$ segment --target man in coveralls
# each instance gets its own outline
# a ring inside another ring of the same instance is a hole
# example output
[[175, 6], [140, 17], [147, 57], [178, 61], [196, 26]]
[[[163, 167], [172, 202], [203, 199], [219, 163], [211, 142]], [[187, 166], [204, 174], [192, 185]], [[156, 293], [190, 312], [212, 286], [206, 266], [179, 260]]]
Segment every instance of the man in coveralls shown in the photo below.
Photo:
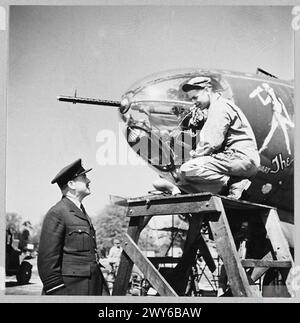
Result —
[[99, 264], [97, 252], [95, 231], [91, 221], [84, 208], [81, 202], [86, 196], [90, 195], [89, 180], [86, 174], [91, 168], [86, 170], [82, 166], [81, 159], [78, 160], [63, 168], [54, 178], [51, 183], [57, 183], [63, 195], [61, 200], [49, 210], [44, 219], [40, 239], [38, 259], [38, 271], [43, 284], [43, 294], [50, 295], [109, 295], [108, 289]]
[[236, 199], [240, 198], [244, 190], [248, 188], [251, 183], [249, 178], [255, 176], [260, 165], [260, 159], [254, 134], [252, 128], [243, 112], [231, 101], [221, 97], [221, 94], [213, 91], [210, 77], [194, 77], [182, 86], [182, 89], [194, 103], [192, 110], [192, 118], [189, 124], [195, 124], [199, 122], [198, 118], [201, 118], [200, 122], [204, 123], [199, 135], [200, 137], [196, 149], [190, 152], [191, 159], [184, 163], [180, 168], [177, 174], [178, 178], [176, 186], [164, 179], [160, 179], [153, 183], [154, 187], [159, 190], [168, 190], [174, 195], [180, 193], [178, 187], [184, 189], [185, 186], [193, 190], [193, 192], [201, 192], [222, 193], [229, 187], [228, 196]]
[[210, 77], [194, 77], [181, 87], [182, 89], [193, 102], [196, 108], [207, 112], [203, 114], [207, 118], [200, 132], [200, 139], [195, 150], [190, 153], [192, 158], [181, 166], [179, 173], [179, 177], [183, 183], [188, 183], [195, 187], [199, 192], [208, 191], [212, 193], [219, 193], [224, 187], [229, 186], [229, 197], [239, 199], [246, 188], [252, 183], [248, 179], [255, 176], [260, 165], [260, 158], [258, 153], [256, 140], [252, 129], [245, 115], [233, 102], [221, 97], [221, 94], [213, 91]]

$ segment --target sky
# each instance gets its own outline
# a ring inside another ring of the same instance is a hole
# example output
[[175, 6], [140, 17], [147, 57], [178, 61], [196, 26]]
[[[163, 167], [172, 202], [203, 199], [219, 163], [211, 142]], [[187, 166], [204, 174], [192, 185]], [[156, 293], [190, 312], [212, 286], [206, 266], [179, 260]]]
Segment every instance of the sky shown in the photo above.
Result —
[[[48, 209], [60, 199], [61, 195], [57, 186], [49, 183], [64, 166], [82, 157], [84, 167], [94, 168], [89, 174], [92, 194], [83, 201], [90, 217], [96, 216], [109, 202], [109, 195], [128, 196], [143, 195], [153, 189], [152, 182], [159, 176], [146, 165], [121, 165], [117, 162], [113, 165], [99, 165], [99, 153], [103, 144], [103, 135], [109, 133], [116, 142], [116, 150], [127, 148], [124, 138], [119, 132], [120, 122], [118, 111], [114, 108], [66, 103], [57, 101], [57, 95], [73, 95], [76, 88], [77, 96], [118, 100], [132, 84], [150, 74], [164, 70], [192, 67], [218, 69], [255, 73], [258, 66], [282, 79], [289, 80], [294, 78], [293, 36], [291, 7], [261, 6], [223, 7], [209, 6], [12, 6], [10, 12], [9, 41], [6, 166], [6, 211], [20, 214], [23, 220], [29, 220], [34, 224], [40, 222]], [[132, 163], [139, 159], [131, 158]]]

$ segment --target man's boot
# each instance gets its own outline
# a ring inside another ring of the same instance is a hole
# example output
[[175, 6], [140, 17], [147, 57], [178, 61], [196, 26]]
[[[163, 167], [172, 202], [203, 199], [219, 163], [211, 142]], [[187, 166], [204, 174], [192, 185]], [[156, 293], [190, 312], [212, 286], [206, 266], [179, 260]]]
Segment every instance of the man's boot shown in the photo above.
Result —
[[232, 182], [232, 179], [230, 179], [229, 184], [231, 184], [229, 187], [229, 194], [226, 196], [228, 197], [236, 199], [240, 199], [244, 191], [248, 189], [251, 184], [251, 181], [248, 179], [237, 180]]

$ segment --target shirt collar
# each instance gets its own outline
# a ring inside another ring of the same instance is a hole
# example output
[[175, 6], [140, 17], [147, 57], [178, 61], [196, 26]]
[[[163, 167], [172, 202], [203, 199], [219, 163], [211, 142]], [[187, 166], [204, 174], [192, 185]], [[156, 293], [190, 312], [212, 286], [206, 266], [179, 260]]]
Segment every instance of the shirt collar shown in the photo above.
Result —
[[71, 196], [68, 194], [66, 195], [65, 196], [72, 202], [80, 209], [81, 204], [75, 197]]

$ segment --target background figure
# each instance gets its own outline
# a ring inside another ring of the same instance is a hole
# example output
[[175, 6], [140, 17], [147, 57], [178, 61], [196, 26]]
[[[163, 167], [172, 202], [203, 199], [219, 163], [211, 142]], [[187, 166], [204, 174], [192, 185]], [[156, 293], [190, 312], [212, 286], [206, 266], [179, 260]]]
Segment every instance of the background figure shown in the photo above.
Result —
[[27, 250], [27, 246], [30, 241], [30, 237], [32, 229], [32, 226], [30, 221], [25, 221], [22, 226], [22, 228], [19, 235], [19, 240], [18, 249], [22, 252], [26, 252]]
[[263, 144], [259, 150], [259, 154], [266, 149], [276, 129], [277, 129], [279, 125], [283, 132], [285, 139], [286, 147], [289, 154], [291, 154], [290, 142], [289, 137], [287, 130], [287, 126], [294, 128], [294, 124], [291, 120], [288, 114], [285, 106], [282, 100], [277, 97], [273, 89], [267, 83], [263, 83], [262, 85], [268, 94], [268, 96], [271, 100], [272, 108], [273, 113], [271, 123], [271, 128], [263, 143]]
[[6, 246], [12, 246], [13, 240], [13, 229], [10, 227], [9, 226], [6, 230]]
[[111, 267], [112, 267], [112, 271], [116, 274], [117, 272], [120, 260], [121, 254], [123, 250], [121, 246], [121, 243], [119, 239], [114, 239], [113, 244], [113, 245], [110, 250], [108, 256], [108, 261]]

